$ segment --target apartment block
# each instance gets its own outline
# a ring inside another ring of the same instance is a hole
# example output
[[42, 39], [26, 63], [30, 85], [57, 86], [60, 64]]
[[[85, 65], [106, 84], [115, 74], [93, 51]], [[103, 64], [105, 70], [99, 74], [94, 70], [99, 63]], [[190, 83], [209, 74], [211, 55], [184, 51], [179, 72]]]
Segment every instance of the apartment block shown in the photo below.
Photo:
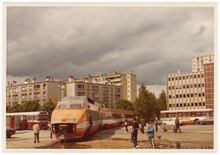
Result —
[[137, 92], [136, 83], [136, 75], [135, 75], [132, 70], [130, 74], [123, 74], [119, 72], [116, 72], [106, 73], [99, 76], [93, 76], [89, 75], [83, 78], [84, 83], [85, 82], [89, 82], [92, 83], [108, 85], [121, 86], [122, 88], [122, 99], [125, 99], [130, 101], [133, 102], [135, 101]]
[[206, 53], [204, 54], [197, 54], [192, 57], [192, 72], [203, 71], [204, 71], [204, 64], [214, 63], [214, 53]]
[[68, 80], [70, 81], [66, 83], [66, 90], [67, 96], [87, 96], [95, 100], [96, 101], [102, 101], [107, 107], [114, 108], [115, 106], [115, 101], [122, 98], [122, 86], [118, 86], [105, 84], [93, 83], [86, 82], [78, 80], [79, 81], [75, 80], [76, 81]]
[[6, 90], [6, 102], [7, 106], [12, 106], [16, 104], [22, 104], [29, 101], [38, 101], [42, 106], [45, 102], [49, 101], [58, 102], [61, 98], [65, 96], [65, 94], [64, 83], [55, 81], [54, 80], [51, 76], [49, 76], [43, 81], [37, 81], [37, 78], [27, 79], [25, 80], [23, 84], [17, 84], [16, 80], [10, 83], [11, 82], [8, 82]]

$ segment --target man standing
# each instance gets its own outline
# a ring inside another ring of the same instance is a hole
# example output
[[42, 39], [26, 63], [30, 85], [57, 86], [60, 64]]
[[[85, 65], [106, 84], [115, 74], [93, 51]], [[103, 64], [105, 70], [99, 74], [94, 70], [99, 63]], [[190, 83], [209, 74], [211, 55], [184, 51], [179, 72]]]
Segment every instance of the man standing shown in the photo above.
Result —
[[155, 148], [154, 145], [154, 129], [153, 124], [150, 120], [147, 132], [148, 133], [148, 137], [149, 139], [153, 149]]
[[126, 117], [124, 123], [126, 130], [127, 133], [128, 131], [128, 122]]
[[40, 142], [39, 139], [39, 130], [40, 132], [39, 125], [38, 124], [34, 124], [33, 126], [34, 138], [35, 138], [34, 142], [35, 144], [37, 140], [38, 144]]
[[155, 117], [155, 123], [156, 133], [158, 130], [158, 119], [159, 118]]
[[177, 133], [178, 129], [181, 134], [180, 124], [180, 122], [178, 116], [178, 115], [176, 115], [175, 124], [175, 129]]
[[137, 138], [139, 126], [139, 123], [138, 123], [136, 118], [134, 118], [132, 126], [131, 139], [132, 143], [134, 144], [134, 148], [136, 149], [140, 147], [139, 146], [137, 142]]

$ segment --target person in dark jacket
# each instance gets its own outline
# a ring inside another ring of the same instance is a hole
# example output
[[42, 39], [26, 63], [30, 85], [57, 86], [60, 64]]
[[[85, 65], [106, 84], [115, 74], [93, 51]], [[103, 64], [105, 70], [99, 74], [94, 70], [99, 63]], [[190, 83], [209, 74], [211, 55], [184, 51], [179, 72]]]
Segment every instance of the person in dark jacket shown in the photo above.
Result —
[[178, 115], [176, 115], [175, 124], [175, 131], [178, 132], [178, 129], [181, 134], [180, 124], [180, 121]]
[[139, 146], [137, 140], [139, 125], [139, 124], [136, 118], [134, 118], [132, 126], [131, 139], [132, 143], [134, 144], [134, 148], [136, 149], [140, 147]]
[[144, 133], [144, 128], [146, 124], [145, 125], [145, 120], [143, 118], [141, 121], [141, 132]]

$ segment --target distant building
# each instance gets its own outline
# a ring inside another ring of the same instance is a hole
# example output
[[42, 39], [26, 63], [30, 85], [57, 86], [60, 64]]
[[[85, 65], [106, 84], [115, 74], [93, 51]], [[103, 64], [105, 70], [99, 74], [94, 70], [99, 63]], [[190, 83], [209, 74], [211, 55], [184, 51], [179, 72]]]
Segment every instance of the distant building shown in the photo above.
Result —
[[206, 107], [209, 108], [214, 109], [214, 63], [209, 63], [211, 64], [206, 64], [204, 65], [204, 69], [205, 85], [205, 95]]
[[119, 99], [123, 99], [128, 100], [134, 102], [136, 98], [136, 75], [132, 72], [129, 74], [124, 74], [116, 72], [111, 73], [107, 73], [100, 76], [93, 76], [89, 75], [81, 79], [77, 79], [72, 76], [65, 80], [61, 81], [55, 81], [52, 77], [48, 76], [45, 81], [39, 81], [35, 78], [30, 79], [26, 79], [23, 84], [18, 84], [14, 80], [11, 84], [9, 81], [6, 90], [6, 100], [8, 106], [12, 106], [16, 104], [20, 104], [24, 103], [28, 101], [34, 101], [32, 100], [38, 101], [41, 105], [48, 101], [53, 100], [51, 101], [57, 102], [65, 96], [87, 96], [94, 99], [94, 100], [99, 101], [105, 103], [109, 107], [115, 107], [115, 101]]
[[197, 54], [193, 56], [192, 61], [192, 72], [203, 71], [204, 71], [204, 64], [214, 63], [214, 53], [203, 53], [201, 54]]
[[196, 109], [202, 109], [209, 108], [214, 109], [214, 54], [212, 53], [206, 53], [204, 54], [198, 54], [194, 56], [193, 55], [192, 64], [192, 72], [184, 73], [180, 73], [168, 74], [166, 77], [167, 101], [167, 109], [170, 110]]
[[121, 86], [122, 88], [122, 99], [124, 99], [128, 100], [132, 102], [134, 102], [137, 96], [137, 91], [136, 76], [133, 72], [132, 70], [130, 74], [123, 74], [119, 72], [106, 73], [99, 76], [93, 76], [89, 75], [84, 78], [83, 79], [84, 82], [87, 82], [101, 84], [108, 85]]
[[37, 81], [37, 79], [35, 78], [30, 79], [26, 79], [23, 84], [17, 84], [16, 80], [10, 83], [10, 82], [7, 83], [6, 94], [6, 102], [7, 106], [12, 106], [16, 104], [22, 104], [29, 101], [38, 101], [42, 106], [45, 102], [49, 101], [58, 102], [61, 98], [65, 96], [65, 94], [64, 83], [62, 82], [54, 81], [53, 77], [49, 76], [43, 81]]
[[204, 109], [206, 108], [205, 97], [205, 89], [204, 72], [190, 72], [188, 73], [183, 73], [171, 74], [167, 75], [166, 81], [167, 89], [167, 109], [169, 110], [173, 110], [192, 109]]
[[105, 84], [106, 85], [95, 83], [93, 83], [78, 81], [77, 80], [73, 82], [67, 82], [66, 85], [66, 95], [69, 96], [86, 96], [91, 98], [95, 100], [95, 101], [99, 101], [103, 103], [108, 107], [113, 108], [115, 107], [115, 101], [119, 99], [122, 99], [122, 87], [120, 86], [109, 85]]

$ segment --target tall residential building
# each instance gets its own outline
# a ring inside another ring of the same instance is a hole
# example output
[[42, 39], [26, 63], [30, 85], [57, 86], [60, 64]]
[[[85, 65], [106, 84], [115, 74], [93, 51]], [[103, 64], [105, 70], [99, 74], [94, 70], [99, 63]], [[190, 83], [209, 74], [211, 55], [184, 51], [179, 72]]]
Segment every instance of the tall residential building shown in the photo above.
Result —
[[209, 63], [211, 64], [206, 64], [204, 65], [204, 69], [205, 85], [205, 95], [206, 107], [209, 108], [214, 109], [214, 63]]
[[103, 102], [106, 106], [111, 108], [115, 107], [115, 101], [119, 99], [122, 99], [122, 88], [123, 87], [119, 86], [104, 84], [92, 83], [80, 81], [78, 80], [72, 81], [72, 80], [66, 83], [66, 90], [67, 96], [87, 96], [95, 100], [95, 101], [99, 101]]
[[170, 74], [166, 76], [167, 99], [167, 109], [170, 110], [194, 109], [202, 109], [209, 108], [214, 109], [214, 58], [214, 54], [212, 53], [207, 53], [203, 54], [198, 54], [194, 56], [193, 55], [192, 64], [192, 72], [184, 73], [180, 73]]
[[26, 79], [23, 84], [17, 84], [17, 82], [15, 81], [11, 82], [13, 83], [8, 82], [6, 90], [6, 102], [7, 106], [12, 106], [16, 104], [21, 104], [30, 101], [37, 101], [42, 105], [46, 102], [51, 100], [55, 102], [59, 101], [61, 98], [65, 96], [64, 83], [55, 81], [54, 80], [52, 77], [48, 76], [45, 81], [37, 81], [37, 79], [35, 78], [30, 79]]
[[122, 99], [125, 99], [130, 101], [133, 102], [135, 101], [137, 95], [136, 80], [136, 75], [135, 75], [132, 70], [130, 74], [123, 74], [119, 72], [106, 73], [99, 76], [93, 76], [89, 75], [84, 78], [83, 79], [84, 82], [88, 82], [92, 83], [103, 84], [109, 85], [120, 86], [122, 87]]
[[204, 71], [204, 64], [214, 63], [214, 53], [205, 53], [201, 54], [197, 54], [193, 56], [192, 61], [192, 72], [203, 71]]

